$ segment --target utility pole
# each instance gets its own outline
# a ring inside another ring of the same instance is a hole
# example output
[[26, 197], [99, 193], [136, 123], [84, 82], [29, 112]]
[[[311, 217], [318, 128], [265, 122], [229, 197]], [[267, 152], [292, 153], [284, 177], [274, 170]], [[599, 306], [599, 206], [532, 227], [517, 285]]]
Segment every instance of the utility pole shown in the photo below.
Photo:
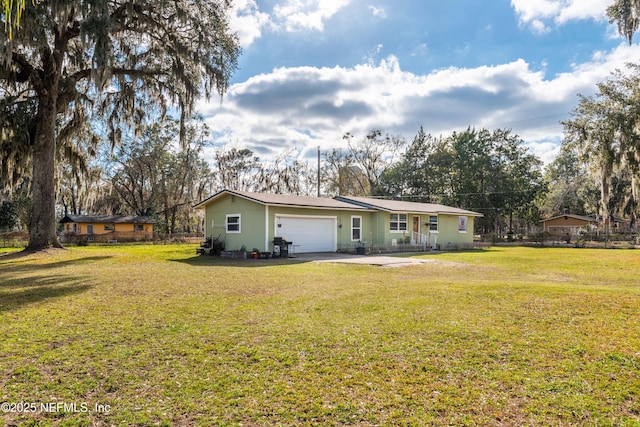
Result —
[[317, 178], [317, 196], [319, 197], [321, 196], [320, 181], [321, 173], [320, 169], [321, 165], [320, 152], [320, 146], [318, 146], [317, 159], [318, 163]]

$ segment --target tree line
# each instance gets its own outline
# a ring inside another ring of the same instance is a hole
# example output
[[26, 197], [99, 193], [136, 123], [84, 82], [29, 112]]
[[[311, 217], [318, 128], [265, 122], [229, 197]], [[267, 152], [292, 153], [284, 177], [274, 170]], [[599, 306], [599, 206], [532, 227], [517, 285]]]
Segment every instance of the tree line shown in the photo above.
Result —
[[[200, 2], [159, 2], [152, 0], [117, 0], [105, 2], [88, 0], [48, 1], [3, 0], [0, 12], [0, 131], [3, 180], [12, 186], [28, 177], [27, 188], [31, 201], [29, 224], [29, 251], [60, 245], [56, 235], [57, 173], [65, 161], [74, 172], [85, 173], [87, 169], [82, 154], [90, 154], [97, 147], [87, 142], [96, 141], [93, 136], [103, 133], [114, 148], [122, 144], [122, 130], [129, 128], [139, 131], [159, 111], [162, 116], [172, 107], [180, 112], [180, 137], [185, 135], [184, 125], [198, 99], [225, 94], [240, 53], [238, 37], [230, 30], [228, 20], [231, 3], [225, 0]], [[105, 127], [96, 132], [98, 124]]]
[[[564, 122], [565, 136], [558, 156], [547, 166], [528, 149], [525, 141], [508, 129], [466, 129], [447, 136], [433, 136], [420, 128], [411, 142], [375, 128], [362, 138], [347, 132], [338, 147], [322, 151], [320, 173], [315, 159], [301, 160], [297, 151], [288, 151], [270, 159], [262, 159], [251, 150], [230, 146], [211, 146], [207, 127], [199, 116], [185, 122], [167, 117], [140, 128], [139, 132], [121, 136], [123, 143], [113, 148], [106, 144], [76, 142], [62, 147], [56, 173], [56, 195], [58, 214], [121, 214], [155, 216], [162, 232], [175, 233], [201, 231], [201, 215], [193, 210], [193, 205], [221, 189], [314, 196], [319, 190], [323, 196], [346, 195], [380, 197], [419, 202], [444, 204], [480, 212], [484, 216], [476, 221], [476, 233], [527, 233], [540, 219], [568, 212], [573, 214], [625, 218], [635, 225], [638, 213], [637, 195], [640, 188], [640, 131], [636, 125], [640, 102], [640, 66], [630, 65], [626, 74], [618, 70], [598, 86], [599, 92], [591, 97], [581, 97], [569, 120]], [[9, 229], [19, 224], [28, 225], [31, 201], [28, 189], [32, 182], [28, 167], [19, 174], [3, 174], [5, 189], [0, 217], [0, 228]], [[3, 159], [20, 159], [3, 152]], [[1, 164], [9, 170], [7, 161]]]
[[[481, 212], [485, 216], [478, 221], [478, 232], [501, 232], [534, 222], [539, 218], [538, 201], [546, 190], [541, 161], [529, 152], [523, 140], [509, 130], [467, 129], [447, 137], [432, 137], [421, 128], [409, 145], [401, 136], [386, 135], [380, 130], [373, 130], [360, 139], [349, 133], [345, 134], [341, 146], [322, 153], [320, 172], [314, 160], [301, 161], [295, 151], [286, 152], [269, 160], [261, 159], [250, 150], [228, 146], [212, 147], [207, 144], [208, 130], [200, 120], [187, 121], [185, 138], [180, 140], [180, 122], [169, 119], [152, 124], [142, 129], [138, 136], [125, 137], [126, 142], [116, 149], [96, 151], [86, 167], [74, 170], [73, 163], [61, 157], [57, 180], [58, 214], [129, 214], [155, 216], [162, 231], [170, 233], [199, 231], [202, 220], [191, 206], [221, 189], [314, 196], [319, 190], [323, 196], [346, 195], [383, 197], [420, 202], [447, 204]], [[29, 183], [27, 172], [13, 194], [19, 194]]]
[[[197, 118], [187, 121], [182, 139], [179, 121], [168, 118], [142, 128], [138, 135], [123, 136], [124, 143], [115, 149], [104, 148], [91, 153], [75, 151], [83, 167], [61, 155], [56, 177], [58, 214], [125, 214], [154, 216], [162, 231], [170, 233], [199, 231], [200, 218], [191, 207], [214, 192], [224, 189], [314, 196], [319, 191], [324, 196], [343, 195], [374, 196], [453, 205], [476, 210], [485, 214], [481, 228], [487, 232], [504, 228], [503, 218], [507, 217], [511, 228], [514, 213], [519, 218], [532, 215], [536, 208], [531, 202], [544, 187], [540, 170], [541, 162], [527, 151], [522, 140], [507, 130], [492, 131], [468, 129], [445, 138], [435, 138], [420, 129], [410, 145], [401, 137], [386, 135], [380, 130], [373, 130], [360, 140], [350, 133], [344, 135], [342, 147], [322, 152], [320, 172], [314, 160], [301, 161], [296, 151], [285, 152], [271, 159], [262, 159], [250, 150], [227, 146], [211, 147], [208, 143], [208, 128]], [[18, 207], [28, 199], [29, 174], [27, 169], [14, 184], [11, 192], [5, 192], [5, 200], [11, 194], [14, 216], [18, 217]], [[29, 224], [23, 208], [22, 223]]]

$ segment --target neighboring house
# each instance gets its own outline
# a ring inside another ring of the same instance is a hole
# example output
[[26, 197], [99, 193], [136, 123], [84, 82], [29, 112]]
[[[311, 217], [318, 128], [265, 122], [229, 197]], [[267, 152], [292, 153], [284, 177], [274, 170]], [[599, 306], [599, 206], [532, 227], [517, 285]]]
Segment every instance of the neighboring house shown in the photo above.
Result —
[[153, 239], [153, 228], [156, 221], [150, 217], [142, 216], [129, 216], [107, 215], [96, 216], [76, 215], [65, 215], [60, 221], [63, 226], [63, 231], [60, 237], [62, 242], [80, 242], [93, 241], [98, 242], [121, 241], [147, 241]]
[[[576, 236], [582, 231], [598, 231], [600, 225], [598, 219], [592, 216], [585, 216], [570, 214], [561, 215], [546, 219], [540, 221], [544, 231], [556, 236]], [[614, 219], [610, 221], [608, 219], [605, 224], [611, 226], [610, 230], [622, 230], [625, 226], [623, 221]]]
[[341, 250], [353, 250], [357, 247], [388, 249], [407, 243], [420, 246], [446, 249], [472, 247], [474, 218], [482, 215], [478, 213], [437, 204], [429, 204], [344, 196], [329, 198], [270, 194], [223, 190], [194, 206], [205, 211], [205, 236], [224, 239], [226, 250], [255, 249], [266, 252], [272, 251], [274, 238], [280, 237], [291, 243], [291, 250], [298, 253], [311, 252], [333, 252]]

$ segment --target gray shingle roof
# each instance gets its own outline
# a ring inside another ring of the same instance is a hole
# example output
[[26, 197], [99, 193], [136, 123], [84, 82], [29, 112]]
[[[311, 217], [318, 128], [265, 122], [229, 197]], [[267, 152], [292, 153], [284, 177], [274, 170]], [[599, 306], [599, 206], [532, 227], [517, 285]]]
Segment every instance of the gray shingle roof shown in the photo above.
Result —
[[350, 201], [366, 207], [392, 212], [420, 213], [429, 214], [444, 214], [474, 216], [484, 216], [480, 213], [439, 204], [410, 202], [403, 201], [345, 196], [338, 196], [337, 199], [345, 201]]
[[226, 194], [234, 195], [266, 205], [274, 205], [311, 208], [322, 208], [348, 210], [381, 210], [391, 212], [460, 215], [482, 217], [481, 213], [439, 204], [409, 202], [392, 200], [345, 196], [338, 196], [334, 198], [259, 193], [229, 190], [222, 190], [196, 205], [195, 208], [203, 208], [209, 203]]
[[322, 208], [346, 210], [369, 210], [368, 208], [331, 198], [321, 197], [315, 197], [292, 195], [287, 195], [247, 192], [231, 190], [223, 190], [201, 202], [194, 207], [201, 208], [225, 194], [229, 194], [234, 195], [266, 205], [274, 205], [311, 208]]

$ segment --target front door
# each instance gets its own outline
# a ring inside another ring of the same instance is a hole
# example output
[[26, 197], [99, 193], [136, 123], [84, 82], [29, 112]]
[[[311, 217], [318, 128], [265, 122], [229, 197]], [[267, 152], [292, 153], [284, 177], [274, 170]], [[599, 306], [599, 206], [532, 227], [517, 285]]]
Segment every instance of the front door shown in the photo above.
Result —
[[413, 216], [413, 227], [412, 242], [417, 243], [421, 243], [420, 240], [420, 217], [418, 216]]

